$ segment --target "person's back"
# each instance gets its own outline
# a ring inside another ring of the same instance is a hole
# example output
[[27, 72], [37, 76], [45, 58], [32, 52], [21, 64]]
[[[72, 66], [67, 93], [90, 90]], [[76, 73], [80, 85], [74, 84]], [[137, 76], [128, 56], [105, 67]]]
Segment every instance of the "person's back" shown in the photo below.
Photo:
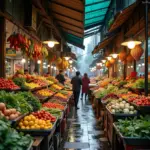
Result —
[[61, 69], [59, 73], [56, 77], [56, 79], [62, 84], [64, 84], [65, 80], [64, 75], [63, 77]]
[[77, 108], [80, 93], [81, 85], [82, 85], [82, 81], [80, 77], [79, 78], [80, 72], [77, 71], [76, 74], [76, 76], [72, 78], [71, 82], [72, 86], [72, 88], [74, 96], [75, 108], [78, 109], [78, 106]]
[[73, 77], [71, 82], [73, 91], [77, 91], [80, 92], [81, 86], [82, 84], [81, 80], [79, 76], [74, 76], [76, 77]]

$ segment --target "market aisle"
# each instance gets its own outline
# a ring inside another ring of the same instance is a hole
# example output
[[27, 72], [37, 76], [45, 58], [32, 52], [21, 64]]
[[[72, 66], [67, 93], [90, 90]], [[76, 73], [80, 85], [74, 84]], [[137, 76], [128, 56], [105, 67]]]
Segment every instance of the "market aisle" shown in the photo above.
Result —
[[109, 149], [105, 146], [108, 145], [107, 142], [103, 143], [101, 143], [99, 139], [104, 136], [104, 132], [101, 129], [100, 125], [95, 118], [95, 116], [91, 105], [89, 101], [88, 103], [88, 100], [80, 100], [78, 106], [81, 108], [76, 112], [77, 111], [73, 111], [73, 115], [68, 119], [68, 125], [71, 127], [68, 127], [66, 138], [64, 142], [64, 144], [62, 144], [61, 149], [70, 150], [83, 150], [81, 149], [88, 150], [107, 150]]

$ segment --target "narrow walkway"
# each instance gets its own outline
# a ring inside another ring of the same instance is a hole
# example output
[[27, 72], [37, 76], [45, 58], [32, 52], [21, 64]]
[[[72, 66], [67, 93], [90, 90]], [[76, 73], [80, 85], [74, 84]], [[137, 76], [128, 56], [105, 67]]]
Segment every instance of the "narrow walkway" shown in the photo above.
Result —
[[108, 145], [107, 142], [102, 143], [101, 141], [100, 143], [100, 137], [101, 139], [104, 135], [104, 133], [101, 128], [100, 125], [96, 119], [91, 105], [89, 101], [87, 99], [85, 102], [85, 99], [83, 100], [80, 99], [78, 105], [80, 109], [76, 111], [74, 110], [73, 109], [73, 114], [68, 120], [68, 126], [66, 138], [63, 145], [62, 146], [61, 150], [101, 150], [108, 150], [107, 146], [105, 145]]

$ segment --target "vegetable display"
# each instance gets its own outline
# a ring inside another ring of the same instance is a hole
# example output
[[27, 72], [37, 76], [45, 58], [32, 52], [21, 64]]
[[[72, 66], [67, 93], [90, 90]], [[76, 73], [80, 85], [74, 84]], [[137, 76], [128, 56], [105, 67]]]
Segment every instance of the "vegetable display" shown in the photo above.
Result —
[[36, 118], [41, 119], [47, 121], [45, 120], [50, 120], [51, 122], [55, 122], [56, 121], [56, 117], [53, 116], [49, 113], [43, 110], [35, 112], [32, 113]]
[[44, 97], [48, 97], [53, 95], [55, 93], [48, 89], [43, 89], [36, 92], [36, 94], [37, 94]]
[[54, 116], [58, 118], [61, 118], [62, 114], [62, 111], [60, 109], [52, 108], [43, 107], [42, 110], [44, 110], [48, 112]]
[[112, 100], [108, 105], [107, 103], [107, 108], [113, 113], [117, 113], [132, 114], [136, 114], [137, 112], [134, 107], [134, 106], [131, 105], [125, 101], [122, 101], [122, 99], [118, 99], [116, 100]]
[[128, 101], [133, 103], [139, 106], [150, 106], [150, 97], [141, 96], [137, 96], [135, 97], [130, 97], [129, 96]]
[[64, 110], [65, 107], [62, 105], [55, 103], [47, 102], [43, 104], [43, 107], [54, 108], [61, 109], [59, 110]]
[[10, 127], [10, 124], [2, 119], [0, 119], [0, 144], [1, 142], [0, 146], [0, 150], [26, 150], [29, 146], [32, 141], [32, 137], [29, 135], [24, 135], [21, 133], [19, 133], [14, 129]]
[[131, 120], [132, 119], [118, 120], [119, 121], [115, 123], [115, 124], [117, 128], [122, 135], [126, 137], [131, 137], [134, 138], [132, 137], [136, 138], [134, 137], [141, 138], [145, 138], [150, 139], [150, 116], [147, 116], [143, 117], [141, 116], [139, 119], [135, 118]]
[[10, 90], [15, 90], [20, 89], [19, 86], [18, 86], [11, 80], [6, 79], [2, 78], [0, 78], [0, 89], [4, 90], [2, 89], [7, 90], [7, 89]]
[[50, 120], [45, 120], [47, 121], [40, 119], [39, 119], [33, 115], [32, 114], [27, 116], [26, 116], [22, 119], [21, 120], [18, 125], [18, 128], [21, 129], [30, 130], [37, 129], [41, 130], [39, 129], [45, 129], [45, 130], [53, 128], [52, 127], [52, 122], [51, 124]]

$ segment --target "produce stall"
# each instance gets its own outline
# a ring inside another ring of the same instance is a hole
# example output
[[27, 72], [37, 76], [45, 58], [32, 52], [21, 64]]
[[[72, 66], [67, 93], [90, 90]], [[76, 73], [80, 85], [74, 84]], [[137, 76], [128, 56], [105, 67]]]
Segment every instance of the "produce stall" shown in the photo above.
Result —
[[[12, 135], [16, 137], [16, 141], [14, 138], [14, 142], [16, 142], [16, 147], [19, 138], [25, 143], [21, 143], [22, 148], [29, 149], [33, 146], [34, 149], [38, 148], [41, 150], [46, 150], [55, 148], [57, 150], [64, 135], [67, 124], [67, 118], [70, 108], [70, 101], [72, 97], [72, 91], [67, 91], [63, 85], [59, 84], [57, 80], [54, 80], [52, 76], [46, 77], [19, 74], [14, 76], [9, 80], [1, 78], [0, 93], [0, 110], [1, 126], [3, 131], [10, 130], [6, 128], [12, 128], [12, 131], [17, 135]], [[4, 144], [5, 148], [10, 146]], [[4, 134], [4, 140], [7, 135]], [[21, 132], [25, 134], [23, 136]], [[12, 139], [12, 144], [14, 144], [13, 141]], [[35, 141], [38, 143], [36, 145]], [[10, 134], [12, 133], [7, 133]]]
[[95, 88], [90, 88], [92, 95], [93, 99], [92, 104], [96, 114], [104, 129], [106, 137], [107, 137], [109, 142], [113, 149], [114, 150], [118, 150], [122, 149], [129, 150], [138, 149], [143, 149], [150, 148], [149, 141], [149, 134], [150, 122], [149, 117], [150, 111], [150, 104], [149, 95], [148, 97], [144, 96], [142, 92], [137, 91], [137, 89], [141, 91], [144, 87], [144, 79], [142, 78], [136, 78], [124, 81], [118, 78], [119, 79], [113, 78], [106, 79], [100, 78], [97, 84], [99, 86]]

